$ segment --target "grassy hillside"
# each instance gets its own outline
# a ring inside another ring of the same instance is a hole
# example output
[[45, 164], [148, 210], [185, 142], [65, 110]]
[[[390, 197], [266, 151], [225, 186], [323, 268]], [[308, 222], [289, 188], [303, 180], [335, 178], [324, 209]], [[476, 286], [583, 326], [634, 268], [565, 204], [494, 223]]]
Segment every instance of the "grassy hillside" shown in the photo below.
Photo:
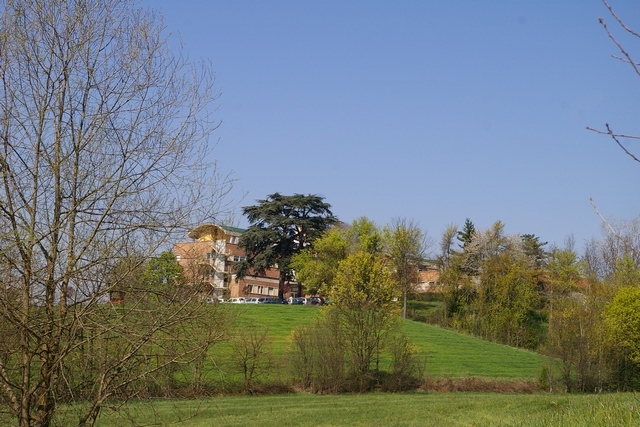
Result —
[[[460, 377], [477, 376], [496, 379], [533, 379], [538, 376], [545, 362], [545, 357], [535, 353], [489, 342], [476, 338], [422, 323], [403, 321], [403, 330], [427, 360], [427, 374], [432, 377]], [[275, 305], [230, 305], [223, 308], [233, 311], [236, 317], [236, 332], [245, 330], [251, 325], [260, 328], [268, 328], [268, 335], [275, 362], [279, 362], [281, 371], [280, 376], [286, 376], [287, 356], [291, 350], [290, 343], [291, 332], [295, 326], [310, 323], [324, 308], [318, 307]], [[228, 372], [232, 372], [230, 348], [226, 345], [218, 345], [211, 354], [218, 368]]]
[[419, 323], [406, 320], [403, 325], [404, 331], [411, 340], [427, 357], [427, 374], [437, 377], [441, 376], [452, 377], [483, 376], [482, 377], [505, 379], [525, 378], [529, 379], [536, 378], [540, 373], [545, 362], [545, 357], [533, 352], [493, 343], [477, 338], [423, 323]]

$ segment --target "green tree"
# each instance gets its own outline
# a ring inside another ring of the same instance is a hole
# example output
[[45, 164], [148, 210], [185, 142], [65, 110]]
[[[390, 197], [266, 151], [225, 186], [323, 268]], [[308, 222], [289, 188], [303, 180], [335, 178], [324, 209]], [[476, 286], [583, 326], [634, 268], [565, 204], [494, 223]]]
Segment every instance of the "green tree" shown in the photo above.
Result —
[[462, 244], [462, 250], [454, 253], [441, 275], [441, 279], [446, 288], [445, 294], [446, 310], [444, 322], [448, 325], [467, 331], [484, 338], [520, 347], [535, 348], [539, 343], [541, 336], [541, 305], [539, 293], [539, 282], [542, 275], [536, 261], [540, 251], [533, 253], [531, 249], [540, 249], [543, 245], [533, 235], [524, 239], [520, 236], [506, 234], [502, 221], [496, 221], [489, 229], [478, 231], [468, 219], [464, 230], [458, 234]]
[[344, 260], [348, 255], [361, 251], [379, 255], [382, 251], [384, 242], [383, 235], [376, 225], [365, 216], [353, 221], [349, 227], [340, 227], [332, 228], [306, 248], [292, 257], [292, 267], [296, 273], [296, 279], [308, 287], [310, 291], [317, 291], [325, 294], [333, 284], [333, 280], [338, 269], [340, 261]]
[[346, 238], [348, 239], [350, 248], [350, 253], [354, 253], [358, 251], [362, 251], [374, 254], [382, 252], [384, 243], [383, 240], [383, 235], [380, 230], [373, 221], [366, 217], [361, 217], [353, 221], [353, 222], [346, 232]]
[[161, 253], [158, 257], [153, 257], [147, 261], [142, 279], [145, 288], [159, 299], [166, 301], [175, 301], [179, 299], [178, 293], [185, 290], [179, 286], [182, 282], [183, 269], [177, 261], [175, 255], [170, 251], [166, 251]]
[[105, 275], [105, 279], [109, 290], [109, 301], [115, 303], [126, 301], [136, 301], [146, 296], [146, 292], [143, 292], [143, 279], [145, 264], [145, 260], [143, 256], [133, 254], [116, 260], [113, 266], [109, 268]]
[[290, 264], [292, 257], [310, 245], [338, 220], [330, 210], [330, 206], [321, 196], [296, 194], [288, 197], [275, 192], [263, 200], [258, 200], [258, 205], [243, 207], [243, 213], [248, 219], [250, 226], [241, 236], [239, 246], [245, 250], [246, 259], [238, 263], [236, 269], [237, 278], [242, 278], [253, 273], [263, 274], [270, 268], [277, 266], [279, 270], [279, 298], [283, 297], [285, 283], [291, 279], [293, 271]]
[[548, 242], [542, 242], [539, 237], [532, 234], [523, 234], [519, 237], [521, 237], [523, 247], [523, 251], [525, 255], [529, 258], [533, 266], [537, 268], [540, 268], [544, 266], [547, 256], [547, 254], [544, 249]]
[[339, 262], [346, 258], [349, 252], [349, 243], [344, 234], [344, 231], [337, 229], [331, 229], [313, 243], [313, 246], [298, 253], [293, 256], [291, 265], [296, 273], [296, 280], [304, 285], [311, 294], [324, 293], [331, 286], [339, 265]]
[[477, 238], [477, 234], [475, 226], [471, 220], [467, 218], [463, 227], [458, 233], [457, 237], [461, 251], [456, 252], [457, 259], [456, 264], [463, 274], [470, 276], [474, 276], [478, 274], [479, 264], [479, 253], [471, 248], [472, 244]]
[[550, 331], [557, 326], [554, 324], [556, 312], [556, 305], [558, 301], [566, 297], [571, 293], [579, 290], [579, 285], [583, 278], [583, 265], [578, 259], [577, 255], [573, 250], [567, 249], [555, 249], [550, 254], [546, 269], [547, 279], [545, 286], [545, 296], [547, 300], [548, 321]]
[[329, 293], [332, 303], [329, 307], [329, 314], [337, 317], [344, 337], [351, 371], [362, 390], [368, 389], [371, 379], [371, 370], [378, 367], [380, 353], [384, 348], [388, 339], [398, 326], [399, 307], [396, 301], [399, 294], [391, 271], [382, 256], [360, 251], [350, 255], [341, 262], [332, 288]]
[[613, 282], [616, 287], [640, 286], [640, 271], [635, 260], [633, 258], [630, 253], [625, 253], [623, 257], [617, 260], [613, 276]]
[[462, 230], [458, 231], [457, 234], [458, 241], [460, 242], [459, 246], [463, 249], [469, 244], [470, 244], [476, 234], [475, 226], [472, 221], [467, 217], [463, 226]]
[[385, 229], [385, 239], [386, 253], [394, 273], [394, 276], [399, 285], [402, 296], [402, 312], [403, 318], [406, 318], [407, 312], [407, 296], [414, 288], [417, 283], [420, 264], [424, 262], [424, 258], [427, 244], [425, 234], [418, 225], [411, 221], [404, 219], [395, 219], [390, 226]]
[[605, 310], [605, 321], [611, 335], [616, 343], [628, 352], [629, 357], [635, 364], [640, 364], [640, 287], [636, 286], [628, 286], [620, 289]]
[[537, 280], [535, 272], [530, 269], [527, 261], [520, 253], [505, 251], [487, 259], [483, 266], [477, 298], [475, 302], [480, 330], [479, 334], [491, 340], [514, 346], [529, 348], [536, 348], [540, 340], [540, 321], [537, 311], [540, 307], [540, 299], [536, 288]]

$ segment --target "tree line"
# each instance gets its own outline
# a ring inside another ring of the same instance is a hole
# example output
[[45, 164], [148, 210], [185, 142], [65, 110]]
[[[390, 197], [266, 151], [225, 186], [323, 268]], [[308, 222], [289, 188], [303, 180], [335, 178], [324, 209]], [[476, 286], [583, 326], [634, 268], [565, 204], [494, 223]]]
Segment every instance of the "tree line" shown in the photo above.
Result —
[[[638, 344], [640, 340], [640, 311], [638, 305], [640, 294], [640, 247], [637, 240], [640, 219], [618, 224], [614, 229], [608, 224], [603, 227], [604, 238], [589, 241], [582, 256], [576, 252], [570, 238], [563, 247], [546, 248], [547, 244], [533, 234], [511, 235], [504, 232], [504, 224], [499, 221], [486, 230], [478, 230], [468, 218], [461, 230], [452, 225], [443, 233], [438, 261], [441, 267], [442, 296], [443, 306], [437, 316], [432, 317], [434, 322], [504, 344], [532, 349], [548, 354], [559, 363], [545, 371], [545, 384], [555, 383], [563, 389], [585, 391], [638, 389]], [[557, 371], [556, 378], [550, 378]]]

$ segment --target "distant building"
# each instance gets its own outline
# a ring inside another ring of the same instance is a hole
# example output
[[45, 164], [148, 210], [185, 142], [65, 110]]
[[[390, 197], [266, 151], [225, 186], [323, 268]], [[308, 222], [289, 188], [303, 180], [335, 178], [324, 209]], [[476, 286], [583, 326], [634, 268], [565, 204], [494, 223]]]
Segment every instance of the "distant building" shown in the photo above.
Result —
[[418, 283], [416, 284], [415, 291], [420, 293], [431, 292], [442, 292], [443, 288], [440, 282], [440, 270], [438, 266], [434, 263], [424, 263], [419, 267], [418, 278]]
[[[174, 246], [174, 254], [189, 280], [200, 287], [203, 293], [216, 297], [226, 297], [267, 296], [278, 297], [279, 270], [275, 267], [266, 271], [264, 275], [249, 275], [236, 282], [235, 263], [245, 259], [245, 251], [238, 246], [240, 236], [244, 233], [245, 229], [212, 224], [203, 224], [193, 229], [188, 235], [193, 241], [177, 243]], [[292, 282], [287, 284], [284, 290], [285, 297], [292, 296], [300, 296], [298, 283]]]

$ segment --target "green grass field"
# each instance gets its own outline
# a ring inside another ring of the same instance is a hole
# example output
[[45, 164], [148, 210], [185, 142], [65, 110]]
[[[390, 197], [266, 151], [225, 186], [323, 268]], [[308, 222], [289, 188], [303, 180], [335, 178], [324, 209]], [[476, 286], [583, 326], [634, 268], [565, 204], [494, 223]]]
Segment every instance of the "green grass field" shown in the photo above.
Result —
[[[546, 361], [545, 357], [533, 352], [488, 342], [477, 338], [423, 323], [406, 320], [402, 325], [404, 331], [426, 360], [426, 372], [428, 376], [436, 378], [441, 377], [459, 378], [464, 377], [481, 377], [493, 379], [537, 379]], [[223, 308], [236, 312], [236, 328], [240, 330], [248, 325], [268, 328], [268, 334], [275, 359], [283, 371], [280, 376], [286, 376], [286, 358], [291, 349], [290, 334], [296, 325], [307, 324], [324, 309], [319, 307], [276, 305], [230, 305]], [[224, 344], [219, 344], [212, 350], [211, 355], [217, 366], [222, 371], [231, 372], [229, 348]]]
[[[321, 395], [303, 393], [269, 394], [254, 396], [235, 395], [187, 400], [149, 399], [118, 407], [117, 402], [105, 408], [97, 425], [104, 427], [115, 427], [137, 425], [177, 425], [190, 427], [259, 425], [263, 427], [308, 426], [522, 426], [640, 426], [640, 398], [634, 394], [579, 395], [542, 393], [524, 394], [458, 392], [454, 393], [413, 392], [409, 393], [384, 393]], [[450, 379], [480, 378], [487, 381], [520, 380], [535, 381], [546, 362], [545, 357], [535, 353], [488, 342], [452, 331], [413, 321], [403, 321], [401, 328], [427, 359], [427, 377], [434, 382]], [[254, 326], [268, 328], [271, 352], [275, 361], [271, 378], [288, 379], [287, 358], [291, 350], [290, 336], [293, 327], [311, 322], [324, 309], [317, 307], [274, 305], [226, 305], [217, 307], [230, 313], [235, 320], [233, 333]], [[218, 343], [212, 348], [208, 378], [230, 383], [240, 380], [233, 367], [230, 344]], [[75, 405], [61, 407], [56, 422], [61, 426], [76, 424]]]
[[[128, 412], [106, 410], [98, 423], [99, 427], [115, 427], [135, 425], [168, 425], [173, 424], [187, 427], [224, 426], [249, 426], [258, 425], [262, 427], [313, 426], [500, 426], [538, 427], [555, 426], [561, 427], [634, 426], [640, 425], [640, 397], [634, 394], [580, 395], [559, 394], [428, 393], [390, 394], [373, 393], [360, 395], [325, 395], [299, 394], [249, 397], [237, 396], [192, 400], [154, 401], [150, 403], [137, 403], [128, 408]], [[61, 425], [73, 422], [72, 414], [67, 413], [70, 418], [59, 419]]]

